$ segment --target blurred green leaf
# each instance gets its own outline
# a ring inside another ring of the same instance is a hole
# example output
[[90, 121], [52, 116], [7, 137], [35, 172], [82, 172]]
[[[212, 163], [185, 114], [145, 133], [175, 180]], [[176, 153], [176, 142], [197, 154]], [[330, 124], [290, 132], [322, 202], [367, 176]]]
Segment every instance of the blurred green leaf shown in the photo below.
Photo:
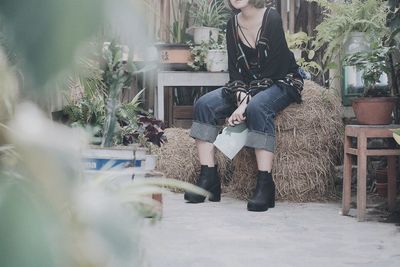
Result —
[[20, 67], [24, 72], [26, 87], [32, 89], [30, 86], [39, 89], [52, 77], [72, 63], [76, 49], [80, 45], [82, 41], [86, 40], [97, 31], [102, 21], [102, 0], [70, 0], [66, 1], [62, 0], [44, 0], [28, 1], [2, 0], [0, 3], [0, 13], [3, 18], [5, 33], [10, 42], [24, 60]]

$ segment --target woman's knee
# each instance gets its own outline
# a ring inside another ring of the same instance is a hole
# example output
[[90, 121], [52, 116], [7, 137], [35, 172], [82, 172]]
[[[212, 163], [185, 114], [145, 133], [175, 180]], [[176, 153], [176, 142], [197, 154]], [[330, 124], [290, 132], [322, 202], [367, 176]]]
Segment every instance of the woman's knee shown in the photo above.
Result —
[[205, 112], [209, 112], [210, 110], [209, 101], [206, 99], [209, 98], [205, 95], [203, 95], [195, 102], [194, 107], [194, 114], [199, 114]]
[[252, 117], [265, 116], [274, 114], [273, 110], [268, 107], [265, 103], [261, 103], [260, 101], [250, 101], [246, 109], [246, 116], [251, 118]]

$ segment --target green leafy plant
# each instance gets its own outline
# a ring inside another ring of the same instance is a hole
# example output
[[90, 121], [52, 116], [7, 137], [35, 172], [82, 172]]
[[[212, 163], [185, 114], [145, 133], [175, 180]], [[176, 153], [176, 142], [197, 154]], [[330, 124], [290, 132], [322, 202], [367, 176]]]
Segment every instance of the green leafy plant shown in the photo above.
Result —
[[325, 18], [316, 28], [317, 33], [315, 42], [314, 43], [315, 49], [319, 49], [325, 46], [325, 51], [321, 62], [328, 67], [333, 66], [332, 59], [335, 55], [340, 54], [344, 44], [351, 32], [357, 31], [366, 33], [366, 38], [376, 40], [381, 38], [386, 32], [385, 21], [387, 13], [386, 1], [380, 0], [359, 0], [347, 1], [343, 3], [334, 2], [326, 0], [307, 0], [311, 2], [317, 2], [321, 7], [325, 9]]
[[173, 43], [178, 43], [183, 44], [190, 40], [190, 36], [186, 32], [189, 26], [189, 11], [191, 8], [192, 0], [172, 0], [172, 7], [173, 21], [170, 27], [170, 33], [171, 39]]
[[107, 101], [106, 105], [107, 111], [103, 132], [102, 146], [108, 147], [113, 145], [114, 130], [117, 123], [117, 118], [116, 114], [120, 101], [121, 93], [123, 88], [127, 88], [131, 84], [136, 68], [132, 61], [124, 62], [122, 59], [122, 50], [113, 42], [111, 42], [108, 47], [105, 47], [103, 53], [103, 58], [105, 61], [104, 82], [108, 90]]
[[294, 50], [299, 50], [301, 54], [305, 54], [306, 56], [305, 58], [301, 57], [296, 59], [297, 64], [301, 67], [306, 71], [315, 76], [316, 76], [322, 71], [322, 67], [315, 61], [313, 60], [315, 56], [315, 50], [311, 47], [313, 38], [308, 36], [306, 32], [299, 32], [292, 34], [287, 32], [285, 35], [286, 39], [289, 49]]
[[[130, 86], [132, 79], [138, 72], [131, 62], [124, 62], [122, 59], [122, 50], [114, 41], [102, 47], [99, 53], [100, 61], [89, 64], [84, 64], [84, 68], [89, 70], [83, 72], [79, 77], [79, 83], [82, 95], [77, 97], [77, 99], [69, 99], [69, 104], [64, 108], [64, 112], [68, 115], [71, 126], [87, 128], [92, 134], [93, 138], [92, 142], [96, 144], [101, 143], [104, 147], [121, 144], [125, 145], [140, 142], [139, 138], [133, 138], [140, 128], [139, 116], [151, 116], [140, 107], [140, 100], [143, 90], [138, 93], [129, 103], [120, 103], [122, 89]], [[145, 138], [144, 141], [149, 142], [153, 142], [159, 144], [159, 140]], [[83, 62], [92, 62], [89, 60], [83, 60]], [[97, 88], [92, 86], [97, 84]], [[101, 75], [93, 75], [96, 73]]]
[[213, 27], [215, 28], [224, 29], [227, 19], [228, 13], [225, 6], [224, 1], [216, 0], [194, 0], [193, 7], [190, 12], [190, 16], [193, 20], [193, 26]]
[[370, 51], [358, 52], [348, 56], [344, 60], [344, 64], [351, 66], [355, 66], [362, 71], [362, 78], [364, 82], [364, 96], [387, 96], [388, 94], [387, 90], [382, 90], [374, 85], [379, 82], [380, 78], [383, 73], [390, 75], [390, 68], [388, 64], [387, 65], [388, 56], [392, 48], [390, 47], [386, 47], [381, 44], [374, 46]]
[[190, 46], [192, 58], [192, 62], [188, 63], [188, 64], [193, 70], [198, 71], [205, 71], [206, 69], [206, 60], [208, 52], [210, 46], [208, 43], [202, 42], [202, 44], [198, 45], [194, 45], [190, 42]]
[[[13, 71], [14, 66], [0, 61], [0, 86], [2, 98], [6, 97], [10, 106], [17, 111], [11, 113], [7, 120], [7, 126], [0, 123], [0, 135], [4, 134], [8, 138], [3, 142], [0, 138], [0, 189], [1, 193], [0, 210], [2, 217], [0, 221], [0, 266], [74, 266], [78, 267], [97, 266], [143, 266], [143, 247], [138, 239], [143, 222], [142, 217], [147, 216], [147, 211], [158, 204], [151, 199], [151, 194], [162, 192], [165, 187], [181, 187], [186, 191], [192, 191], [206, 195], [205, 191], [183, 182], [167, 179], [147, 179], [125, 187], [115, 187], [116, 176], [99, 176], [88, 179], [83, 173], [80, 151], [86, 148], [87, 144], [83, 135], [78, 131], [51, 121], [40, 110], [40, 106], [26, 103], [22, 104], [13, 96], [18, 90], [27, 102], [32, 97], [47, 97], [40, 85], [52, 79], [69, 64], [77, 49], [87, 37], [97, 31], [100, 21], [96, 16], [110, 15], [102, 0], [82, 1], [76, 0], [64, 1], [42, 0], [16, 5], [14, 0], [1, 0], [0, 5], [0, 12], [5, 19], [5, 24], [12, 30], [7, 38], [18, 56], [18, 61], [23, 62], [24, 85], [12, 82], [17, 80], [17, 73]], [[96, 95], [103, 97], [107, 92], [105, 86], [96, 87], [104, 83], [101, 71], [90, 69], [94, 72], [83, 74], [79, 80], [69, 81], [71, 85], [84, 87], [87, 96]], [[133, 1], [118, 1], [118, 5], [125, 10], [131, 10], [127, 13], [134, 22], [140, 23], [140, 18], [131, 14], [132, 6], [126, 4]], [[146, 204], [146, 209], [137, 209], [138, 205]], [[97, 67], [97, 60], [90, 62], [91, 66]], [[28, 77], [37, 83], [28, 83]], [[43, 25], [48, 25], [44, 32]]]
[[203, 42], [199, 45], [194, 45], [193, 43], [189, 42], [188, 42], [191, 52], [192, 57], [192, 61], [188, 65], [195, 71], [206, 71], [207, 67], [207, 61], [206, 63], [207, 55], [209, 50], [226, 50], [226, 36], [224, 31], [223, 33], [219, 33], [217, 41], [211, 39], [209, 43]]
[[387, 39], [385, 45], [393, 47], [389, 56], [389, 65], [391, 69], [390, 75], [389, 77], [391, 81], [391, 89], [394, 95], [400, 95], [400, 0], [389, 0], [388, 3], [389, 8], [389, 12], [387, 18], [387, 25], [390, 31]]

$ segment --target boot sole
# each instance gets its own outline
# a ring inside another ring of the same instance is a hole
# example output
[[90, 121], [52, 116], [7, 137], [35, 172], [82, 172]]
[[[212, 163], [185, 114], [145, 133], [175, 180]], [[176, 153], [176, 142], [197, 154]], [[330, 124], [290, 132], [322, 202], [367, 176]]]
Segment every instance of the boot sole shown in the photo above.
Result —
[[275, 203], [270, 203], [267, 205], [260, 205], [252, 203], [248, 203], [247, 205], [247, 209], [248, 211], [252, 211], [259, 212], [266, 211], [270, 208], [274, 208], [275, 207]]
[[260, 212], [267, 211], [269, 209], [268, 205], [260, 205], [252, 204], [248, 204], [247, 206], [247, 210], [249, 211]]
[[184, 199], [190, 203], [200, 203], [204, 202], [206, 197], [199, 195], [187, 195], [185, 192]]
[[[184, 195], [184, 199], [190, 203], [203, 203], [207, 197], [210, 202], [220, 202], [221, 198], [221, 192], [216, 192], [218, 193], [212, 193], [207, 196], [208, 197], [191, 193], [185, 193]], [[209, 191], [212, 192], [212, 190]]]

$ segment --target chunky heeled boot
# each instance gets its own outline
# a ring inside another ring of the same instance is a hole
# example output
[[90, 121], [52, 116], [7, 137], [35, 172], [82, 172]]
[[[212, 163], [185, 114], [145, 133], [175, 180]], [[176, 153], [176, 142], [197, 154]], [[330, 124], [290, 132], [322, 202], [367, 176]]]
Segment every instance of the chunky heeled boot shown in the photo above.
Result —
[[[221, 193], [221, 184], [218, 175], [217, 171], [217, 167], [209, 167], [205, 165], [201, 165], [201, 170], [199, 178], [196, 184], [197, 186], [210, 192], [209, 200], [215, 202], [220, 201]], [[184, 199], [191, 203], [200, 203], [205, 201], [205, 196], [190, 192], [185, 192]]]
[[272, 174], [266, 171], [258, 171], [256, 187], [254, 191], [253, 195], [248, 202], [247, 207], [248, 211], [266, 211], [270, 208], [273, 208], [275, 205], [275, 186], [274, 182], [272, 178]]

